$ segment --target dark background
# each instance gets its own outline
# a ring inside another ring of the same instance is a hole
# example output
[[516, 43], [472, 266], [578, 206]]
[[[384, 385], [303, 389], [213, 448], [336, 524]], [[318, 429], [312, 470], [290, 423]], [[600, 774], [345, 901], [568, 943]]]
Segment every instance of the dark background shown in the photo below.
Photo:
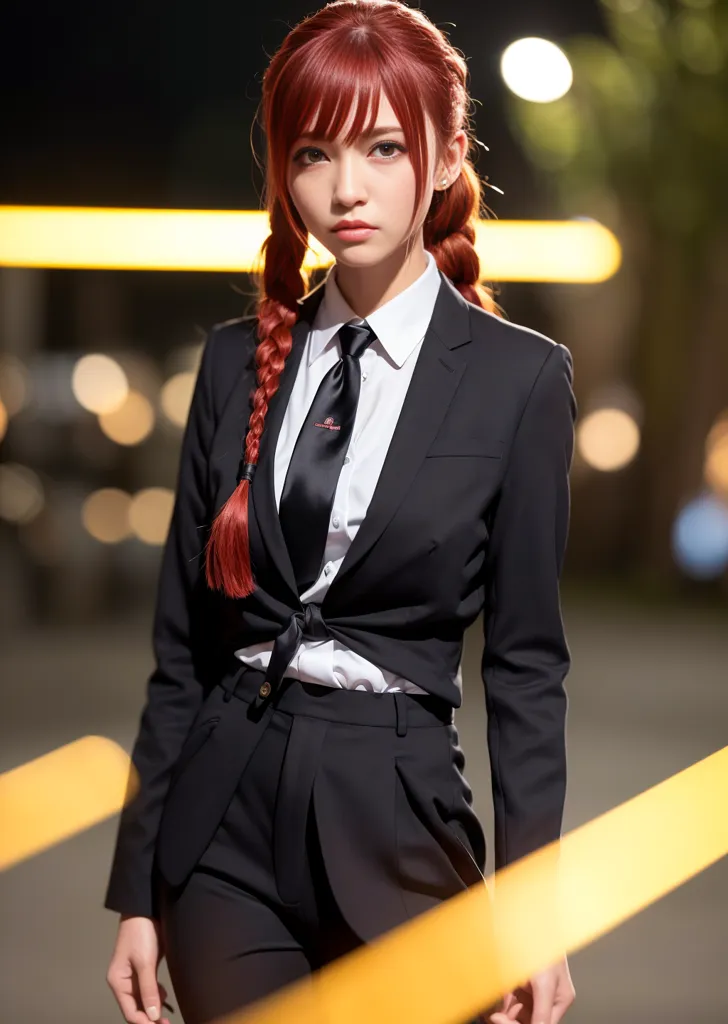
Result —
[[[135, 2], [126, 4], [53, 6], [14, 5], [6, 17], [6, 47], [0, 67], [4, 153], [0, 168], [0, 194], [4, 204], [220, 209], [257, 209], [261, 182], [250, 153], [250, 130], [258, 103], [266, 56], [276, 50], [288, 28], [316, 8], [297, 3], [260, 4]], [[589, 0], [543, 5], [533, 1], [514, 4], [434, 3], [425, 11], [469, 57], [476, 135], [491, 149], [486, 161], [481, 158], [478, 169], [505, 192], [504, 197], [488, 189], [486, 199], [499, 219], [543, 217], [543, 190], [511, 132], [504, 115], [498, 57], [504, 47], [524, 32], [556, 40], [577, 32], [600, 31], [603, 21], [598, 6]], [[205, 324], [239, 314], [240, 303], [222, 275], [191, 282], [186, 274], [155, 274], [154, 297], [148, 294], [147, 274], [122, 273], [129, 303], [144, 303], [145, 313], [128, 326], [147, 332], [152, 325], [148, 311], [158, 295], [168, 328], [190, 316]], [[514, 320], [523, 308], [537, 329], [548, 330], [548, 321], [525, 285], [510, 285], [502, 293]], [[71, 340], [70, 317], [60, 314], [54, 341]], [[51, 271], [51, 289], [63, 292], [73, 271]], [[150, 331], [146, 344], [156, 344]], [[256, 148], [263, 146], [256, 132]]]

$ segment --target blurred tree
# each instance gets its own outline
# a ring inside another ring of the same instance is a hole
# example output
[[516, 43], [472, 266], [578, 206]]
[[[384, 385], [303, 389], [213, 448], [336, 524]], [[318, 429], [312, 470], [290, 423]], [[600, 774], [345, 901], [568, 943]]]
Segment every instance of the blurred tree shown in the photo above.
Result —
[[635, 275], [638, 288], [629, 346], [632, 382], [644, 401], [643, 441], [637, 471], [627, 476], [636, 489], [603, 555], [605, 560], [617, 554], [662, 587], [675, 574], [670, 549], [670, 533], [677, 507], [701, 487], [705, 436], [717, 413], [728, 403], [728, 0], [602, 0], [609, 38], [577, 37], [564, 46], [574, 69], [574, 87], [565, 97], [548, 105], [510, 99], [511, 121], [528, 156], [545, 171], [565, 215], [599, 215], [608, 209], [626, 251], [622, 274]]

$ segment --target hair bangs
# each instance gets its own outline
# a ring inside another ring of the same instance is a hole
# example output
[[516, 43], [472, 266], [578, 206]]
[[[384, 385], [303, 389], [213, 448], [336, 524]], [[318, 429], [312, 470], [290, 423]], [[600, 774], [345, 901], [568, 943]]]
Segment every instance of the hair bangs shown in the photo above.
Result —
[[352, 59], [335, 52], [331, 54], [320, 55], [324, 60], [316, 60], [317, 54], [301, 69], [297, 92], [299, 96], [313, 97], [312, 102], [303, 104], [298, 114], [292, 118], [296, 137], [306, 135], [329, 142], [342, 135], [346, 144], [351, 145], [362, 133], [371, 131], [376, 121], [381, 97], [381, 75], [375, 61], [371, 60], [370, 55], [359, 53]]

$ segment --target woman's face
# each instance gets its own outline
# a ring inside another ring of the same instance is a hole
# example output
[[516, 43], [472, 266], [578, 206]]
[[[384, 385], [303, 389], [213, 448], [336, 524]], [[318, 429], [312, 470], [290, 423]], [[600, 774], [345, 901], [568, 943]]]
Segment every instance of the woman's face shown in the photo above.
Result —
[[[339, 137], [331, 143], [302, 136], [294, 143], [289, 160], [288, 185], [292, 200], [309, 232], [329, 250], [339, 264], [360, 267], [376, 265], [404, 246], [409, 235], [415, 197], [415, 174], [405, 143], [404, 134], [386, 96], [382, 94], [377, 120], [371, 136], [362, 135], [350, 146], [341, 141], [346, 134], [346, 126]], [[434, 132], [428, 122], [429, 182], [416, 223], [418, 229], [430, 205], [434, 175], [432, 171], [435, 148]], [[355, 236], [342, 234], [334, 228], [341, 221], [363, 221], [374, 229]]]

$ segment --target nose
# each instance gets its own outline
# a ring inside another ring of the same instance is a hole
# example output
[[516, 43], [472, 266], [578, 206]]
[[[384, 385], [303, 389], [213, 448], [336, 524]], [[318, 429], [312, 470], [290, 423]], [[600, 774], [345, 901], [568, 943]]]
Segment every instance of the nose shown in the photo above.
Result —
[[350, 207], [367, 200], [367, 195], [364, 170], [360, 155], [350, 152], [343, 154], [338, 161], [334, 181], [334, 187], [333, 200], [335, 205]]

